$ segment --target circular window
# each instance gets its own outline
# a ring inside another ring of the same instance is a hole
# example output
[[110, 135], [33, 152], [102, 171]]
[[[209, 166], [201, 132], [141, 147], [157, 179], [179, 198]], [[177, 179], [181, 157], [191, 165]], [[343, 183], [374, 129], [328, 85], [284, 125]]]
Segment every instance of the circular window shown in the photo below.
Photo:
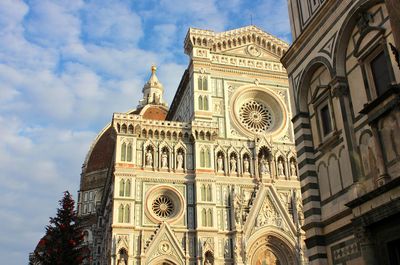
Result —
[[167, 196], [163, 195], [159, 195], [153, 202], [152, 204], [152, 208], [153, 212], [159, 217], [164, 218], [170, 217], [174, 210], [174, 204], [172, 200]]
[[146, 208], [145, 213], [148, 218], [152, 221], [156, 223], [166, 221], [172, 223], [176, 221], [182, 217], [184, 212], [185, 206], [184, 199], [180, 192], [173, 187], [166, 185], [158, 185], [153, 187], [146, 192]]
[[276, 92], [267, 87], [259, 86], [245, 86], [235, 90], [230, 99], [230, 107], [232, 111], [230, 113], [233, 123], [238, 130], [245, 135], [252, 136], [266, 133], [271, 137], [279, 136], [287, 127], [288, 115], [285, 104]]
[[267, 131], [272, 125], [273, 121], [273, 117], [271, 111], [263, 104], [254, 100], [249, 100], [243, 104], [240, 108], [239, 113], [239, 117], [241, 124], [249, 130], [259, 133]]

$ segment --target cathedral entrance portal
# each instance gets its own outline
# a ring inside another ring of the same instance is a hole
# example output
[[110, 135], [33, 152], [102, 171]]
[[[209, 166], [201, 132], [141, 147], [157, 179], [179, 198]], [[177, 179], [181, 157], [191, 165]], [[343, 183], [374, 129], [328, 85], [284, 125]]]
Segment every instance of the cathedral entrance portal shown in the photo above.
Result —
[[298, 264], [296, 255], [294, 251], [294, 244], [288, 241], [285, 237], [278, 234], [272, 233], [268, 233], [260, 236], [250, 243], [249, 252], [248, 250], [250, 262], [247, 264], [256, 265], [293, 265]]

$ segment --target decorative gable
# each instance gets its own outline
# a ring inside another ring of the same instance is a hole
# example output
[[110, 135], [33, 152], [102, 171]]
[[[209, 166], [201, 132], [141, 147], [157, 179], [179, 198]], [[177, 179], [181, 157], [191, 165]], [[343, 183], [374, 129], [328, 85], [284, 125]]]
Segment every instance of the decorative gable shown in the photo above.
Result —
[[168, 223], [163, 222], [160, 227], [153, 239], [149, 244], [147, 249], [145, 251], [146, 258], [148, 262], [146, 263], [151, 263], [151, 261], [160, 258], [165, 255], [168, 259], [172, 259], [181, 264], [185, 264], [185, 260], [186, 256], [184, 251], [179, 241], [173, 232]]

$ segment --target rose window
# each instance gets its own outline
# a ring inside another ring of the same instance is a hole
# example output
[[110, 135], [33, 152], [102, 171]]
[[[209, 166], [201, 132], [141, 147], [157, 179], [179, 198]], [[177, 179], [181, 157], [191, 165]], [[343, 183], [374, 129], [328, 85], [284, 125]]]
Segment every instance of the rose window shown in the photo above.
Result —
[[264, 105], [254, 100], [250, 100], [242, 105], [239, 110], [239, 117], [240, 121], [244, 127], [251, 131], [258, 133], [264, 132], [271, 128], [273, 121], [272, 114], [270, 110]]
[[153, 201], [152, 205], [152, 209], [153, 211], [158, 217], [165, 218], [169, 217], [173, 212], [174, 210], [174, 205], [172, 200], [168, 197], [164, 195], [160, 195]]

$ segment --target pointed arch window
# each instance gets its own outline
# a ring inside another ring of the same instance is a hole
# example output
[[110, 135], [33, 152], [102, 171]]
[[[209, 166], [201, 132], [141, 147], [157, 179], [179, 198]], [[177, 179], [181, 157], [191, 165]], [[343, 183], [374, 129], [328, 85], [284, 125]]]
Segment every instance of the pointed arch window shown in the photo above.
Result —
[[201, 214], [202, 218], [202, 226], [207, 226], [207, 214], [206, 209], [203, 209]]
[[125, 142], [124, 142], [121, 147], [121, 161], [126, 161], [126, 151], [127, 147]]
[[202, 77], [199, 76], [198, 79], [198, 90], [202, 90], [203, 82], [202, 84], [203, 80], [202, 82]]
[[124, 207], [122, 204], [119, 206], [118, 213], [118, 222], [121, 223], [125, 220], [123, 219], [124, 213]]
[[208, 81], [207, 77], [203, 77], [202, 84], [202, 89], [205, 91], [209, 90], [208, 89]]
[[132, 162], [132, 144], [128, 144], [127, 148], [127, 152], [126, 156], [127, 158], [127, 162]]
[[212, 213], [212, 209], [209, 209], [207, 215], [207, 226], [209, 226], [209, 227], [213, 226], [213, 220], [212, 220], [213, 218]]
[[130, 208], [128, 204], [126, 207], [125, 205], [124, 214], [124, 223], [129, 223], [130, 221]]
[[212, 192], [211, 185], [209, 184], [207, 185], [207, 189], [206, 193], [207, 197], [206, 200], [208, 201], [212, 201]]
[[204, 105], [202, 104], [204, 104], [203, 101], [203, 97], [201, 96], [199, 96], [198, 101], [198, 106], [199, 110], [203, 110]]
[[124, 179], [121, 179], [120, 181], [119, 190], [119, 194], [120, 196], [124, 196], [125, 190], [125, 183]]
[[211, 154], [210, 150], [207, 150], [206, 156], [205, 157], [205, 161], [206, 167], [211, 167]]
[[209, 108], [208, 97], [206, 96], [205, 95], [203, 101], [204, 105], [203, 109], [206, 110], [210, 109]]
[[125, 184], [125, 196], [130, 197], [131, 193], [131, 184], [130, 180], [127, 180]]
[[200, 152], [200, 165], [201, 167], [205, 167], [205, 153], [204, 149], [201, 149]]
[[204, 184], [202, 185], [201, 186], [201, 200], [204, 201], [206, 200], [206, 188]]

